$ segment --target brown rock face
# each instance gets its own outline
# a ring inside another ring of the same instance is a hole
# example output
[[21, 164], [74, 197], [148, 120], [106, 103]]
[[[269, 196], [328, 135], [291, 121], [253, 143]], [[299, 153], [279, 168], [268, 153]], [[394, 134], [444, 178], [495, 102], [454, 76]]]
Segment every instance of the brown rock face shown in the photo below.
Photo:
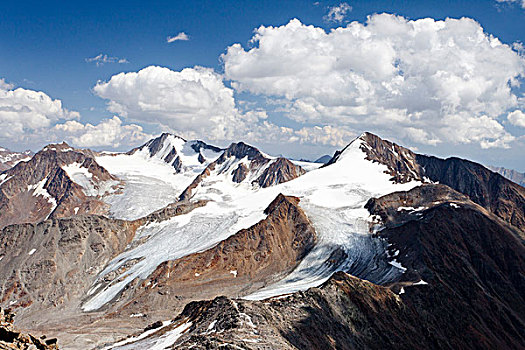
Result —
[[422, 155], [417, 155], [416, 160], [424, 170], [424, 175], [436, 182], [447, 185], [455, 190], [467, 195], [471, 200], [485, 208], [504, 220], [521, 230], [525, 240], [525, 188], [509, 180], [498, 174], [491, 171], [479, 164], [470, 161], [457, 158], [449, 158], [444, 160], [434, 157]]
[[[408, 269], [400, 283], [392, 287], [397, 290], [404, 285], [405, 293], [401, 295], [405, 303], [426, 317], [427, 328], [435, 329], [442, 343], [454, 348], [480, 348], [517, 349], [525, 347], [525, 246], [518, 236], [518, 230], [483, 208], [443, 185], [427, 185], [405, 192], [394, 193], [369, 202], [368, 206], [372, 213], [382, 217], [387, 228], [380, 231], [379, 235], [388, 240], [392, 251], [398, 251], [397, 260]], [[423, 205], [428, 208], [411, 216], [395, 209], [403, 205], [400, 199], [414, 200], [415, 205]], [[422, 279], [429, 284], [414, 286], [412, 283]]]
[[[179, 306], [187, 301], [225, 295], [235, 296], [247, 294], [282, 278], [294, 269], [315, 244], [316, 234], [310, 222], [300, 207], [298, 198], [280, 195], [266, 209], [267, 218], [247, 229], [243, 229], [214, 247], [203, 252], [192, 254], [176, 260], [163, 263], [145, 280], [141, 282], [139, 289], [135, 293], [125, 292], [134, 300], [127, 305], [151, 305], [152, 300], [157, 294], [177, 296], [163, 299], [164, 307], [171, 304]], [[126, 300], [121, 295], [120, 300]]]
[[306, 173], [306, 171], [299, 166], [296, 165], [287, 159], [283, 158], [278, 158], [275, 162], [271, 163], [269, 167], [265, 169], [261, 175], [256, 181], [260, 187], [264, 188], [286, 182], [294, 179]]
[[116, 185], [118, 180], [97, 163], [92, 152], [85, 150], [74, 150], [64, 143], [57, 145], [49, 145], [39, 152], [29, 161], [20, 163], [3, 173], [4, 180], [0, 187], [0, 228], [17, 223], [37, 223], [49, 217], [66, 217], [78, 214], [104, 214], [108, 208], [99, 198], [87, 196], [82, 187], [70, 179], [62, 167], [76, 162], [91, 174], [94, 185], [107, 181], [113, 181]]
[[69, 219], [47, 220], [38, 224], [22, 224], [6, 226], [0, 233], [0, 258], [1, 304], [14, 308], [27, 308], [19, 314], [23, 318], [27, 316], [35, 317], [41, 325], [48, 318], [54, 316], [40, 314], [37, 310], [59, 309], [63, 310], [77, 307], [97, 275], [108, 261], [122, 251], [131, 240], [138, 225], [134, 223], [94, 216], [77, 216]]

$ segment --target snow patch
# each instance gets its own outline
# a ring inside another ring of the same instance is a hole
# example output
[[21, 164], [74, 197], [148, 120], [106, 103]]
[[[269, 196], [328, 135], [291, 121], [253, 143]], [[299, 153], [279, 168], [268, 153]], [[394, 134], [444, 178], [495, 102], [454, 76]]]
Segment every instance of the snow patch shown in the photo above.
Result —
[[34, 248], [30, 250], [28, 254], [29, 255], [31, 256], [32, 255], [36, 252], [36, 249]]
[[401, 263], [394, 259], [391, 261], [389, 261], [389, 265], [390, 264], [395, 267], [403, 271], [404, 272], [408, 269], [404, 267], [403, 267]]
[[230, 274], [232, 274], [236, 279], [237, 275], [237, 270], [230, 270]]
[[57, 203], [54, 197], [52, 197], [44, 187], [47, 181], [47, 177], [37, 183], [33, 185], [28, 185], [27, 190], [29, 191], [33, 190], [33, 196], [35, 197], [42, 196], [48, 200], [48, 201], [52, 206], [52, 207], [48, 215], [45, 219], [46, 221], [49, 216], [55, 209], [57, 207]]
[[97, 181], [93, 178], [93, 174], [89, 170], [88, 168], [82, 166], [82, 164], [76, 162], [61, 167], [67, 174], [70, 179], [82, 187], [85, 195], [94, 197], [101, 196], [112, 193], [116, 191], [115, 187], [120, 182], [111, 180], [105, 181]]
[[170, 325], [172, 321], [164, 321], [162, 326], [158, 328], [151, 329], [143, 333], [136, 337], [131, 337], [104, 348], [101, 350], [109, 350], [118, 349], [120, 348], [121, 350], [126, 349], [140, 349], [140, 347], [133, 347], [135, 346], [128, 347], [128, 346], [121, 348], [124, 345], [139, 341], [160, 330]]
[[428, 285], [428, 283], [423, 280], [420, 280], [420, 281], [413, 284], [414, 285]]
[[416, 211], [414, 212], [422, 211], [427, 209], [429, 208], [425, 206], [421, 206], [417, 208], [411, 207], [407, 207], [401, 206], [397, 208], [397, 210], [398, 212], [403, 211]]
[[8, 176], [8, 174], [4, 173], [5, 174], [0, 174], [0, 186], [4, 183], [8, 181], [12, 176]]

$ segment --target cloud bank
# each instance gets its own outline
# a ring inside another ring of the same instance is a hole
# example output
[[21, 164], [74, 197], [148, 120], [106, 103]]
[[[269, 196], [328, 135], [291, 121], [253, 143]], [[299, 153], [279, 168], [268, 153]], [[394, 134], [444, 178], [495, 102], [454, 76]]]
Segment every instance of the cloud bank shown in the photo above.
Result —
[[286, 116], [302, 124], [316, 124], [342, 128], [378, 131], [417, 143], [435, 145], [442, 143], [475, 143], [483, 148], [506, 147], [515, 139], [501, 124], [500, 119], [505, 112], [518, 106], [518, 100], [513, 90], [525, 75], [525, 59], [520, 54], [491, 35], [485, 33], [479, 23], [469, 18], [437, 20], [428, 18], [415, 20], [388, 14], [377, 14], [369, 17], [366, 23], [353, 22], [344, 27], [335, 28], [327, 32], [322, 28], [306, 25], [295, 19], [280, 27], [259, 27], [252, 38], [253, 48], [245, 49], [239, 44], [231, 45], [222, 57], [226, 77], [237, 91], [269, 96], [289, 106]]

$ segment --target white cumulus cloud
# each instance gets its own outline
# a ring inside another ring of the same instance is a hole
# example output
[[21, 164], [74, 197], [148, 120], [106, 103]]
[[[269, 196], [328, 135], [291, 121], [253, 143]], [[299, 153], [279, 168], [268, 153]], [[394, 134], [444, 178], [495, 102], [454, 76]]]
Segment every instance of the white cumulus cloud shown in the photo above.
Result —
[[135, 124], [123, 125], [121, 119], [116, 116], [112, 118], [102, 120], [98, 125], [93, 125], [89, 123], [83, 124], [77, 121], [72, 120], [64, 123], [55, 125], [52, 130], [56, 135], [56, 139], [66, 139], [74, 145], [81, 147], [94, 147], [109, 146], [117, 148], [122, 145], [133, 146], [152, 137], [151, 135], [144, 133], [142, 127]]
[[181, 32], [174, 36], [168, 36], [167, 39], [167, 43], [172, 43], [176, 41], [187, 41], [189, 40], [189, 36], [185, 33], [183, 32]]
[[523, 111], [519, 110], [515, 110], [515, 111], [509, 113], [507, 116], [508, 121], [513, 125], [521, 127], [525, 127], [525, 114]]
[[512, 90], [525, 75], [525, 59], [516, 50], [483, 31], [479, 23], [469, 18], [438, 20], [429, 18], [414, 20], [388, 14], [377, 14], [369, 17], [366, 23], [355, 22], [329, 31], [294, 20], [285, 25], [277, 27], [258, 27], [252, 40], [254, 46], [246, 50], [239, 44], [231, 45], [222, 57], [226, 77], [238, 91], [266, 95], [289, 106], [287, 116], [300, 123], [342, 127], [355, 130], [371, 130], [389, 136], [424, 144], [436, 145], [443, 142], [458, 143], [475, 143], [484, 148], [507, 147], [515, 138], [506, 131], [499, 121], [508, 110], [516, 107], [518, 99]]
[[327, 15], [323, 18], [327, 21], [330, 22], [342, 23], [348, 12], [352, 10], [351, 6], [345, 2], [344, 2], [337, 5], [329, 8]]
[[13, 85], [6, 83], [4, 79], [0, 79], [0, 139], [8, 139], [13, 142], [23, 137], [28, 134], [33, 134], [43, 129], [49, 128], [51, 125], [60, 120], [76, 119], [80, 117], [78, 112], [68, 110], [63, 107], [61, 100], [53, 99], [43, 92], [19, 88], [15, 89]]
[[178, 71], [174, 71], [167, 68], [155, 66], [149, 66], [137, 72], [123, 73], [112, 76], [108, 82], [98, 82], [94, 89], [97, 95], [108, 100], [108, 110], [131, 120], [161, 125], [189, 138], [205, 136], [211, 140], [222, 140], [233, 139], [249, 127], [248, 122], [253, 122], [254, 114], [241, 114], [236, 107], [233, 89], [225, 86], [222, 77], [211, 69], [202, 67], [188, 68]]

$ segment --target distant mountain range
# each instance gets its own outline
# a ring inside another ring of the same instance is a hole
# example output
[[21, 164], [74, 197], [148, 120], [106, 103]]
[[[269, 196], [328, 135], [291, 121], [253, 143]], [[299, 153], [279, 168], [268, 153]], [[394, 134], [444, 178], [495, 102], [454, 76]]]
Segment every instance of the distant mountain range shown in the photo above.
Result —
[[489, 169], [502, 175], [508, 179], [522, 186], [525, 186], [525, 173], [521, 173], [517, 171], [511, 169], [507, 169], [502, 167], [488, 166]]
[[524, 349], [525, 343], [525, 188], [474, 162], [457, 158], [442, 159], [417, 153], [367, 132], [330, 157], [325, 155], [313, 163], [271, 156], [241, 141], [223, 148], [165, 133], [126, 153], [96, 152], [63, 144], [50, 144], [35, 154], [5, 156], [11, 158], [0, 175], [0, 306], [16, 312], [15, 325], [25, 331], [56, 337], [62, 349], [208, 349], [223, 348], [262, 349], [465, 348]]

